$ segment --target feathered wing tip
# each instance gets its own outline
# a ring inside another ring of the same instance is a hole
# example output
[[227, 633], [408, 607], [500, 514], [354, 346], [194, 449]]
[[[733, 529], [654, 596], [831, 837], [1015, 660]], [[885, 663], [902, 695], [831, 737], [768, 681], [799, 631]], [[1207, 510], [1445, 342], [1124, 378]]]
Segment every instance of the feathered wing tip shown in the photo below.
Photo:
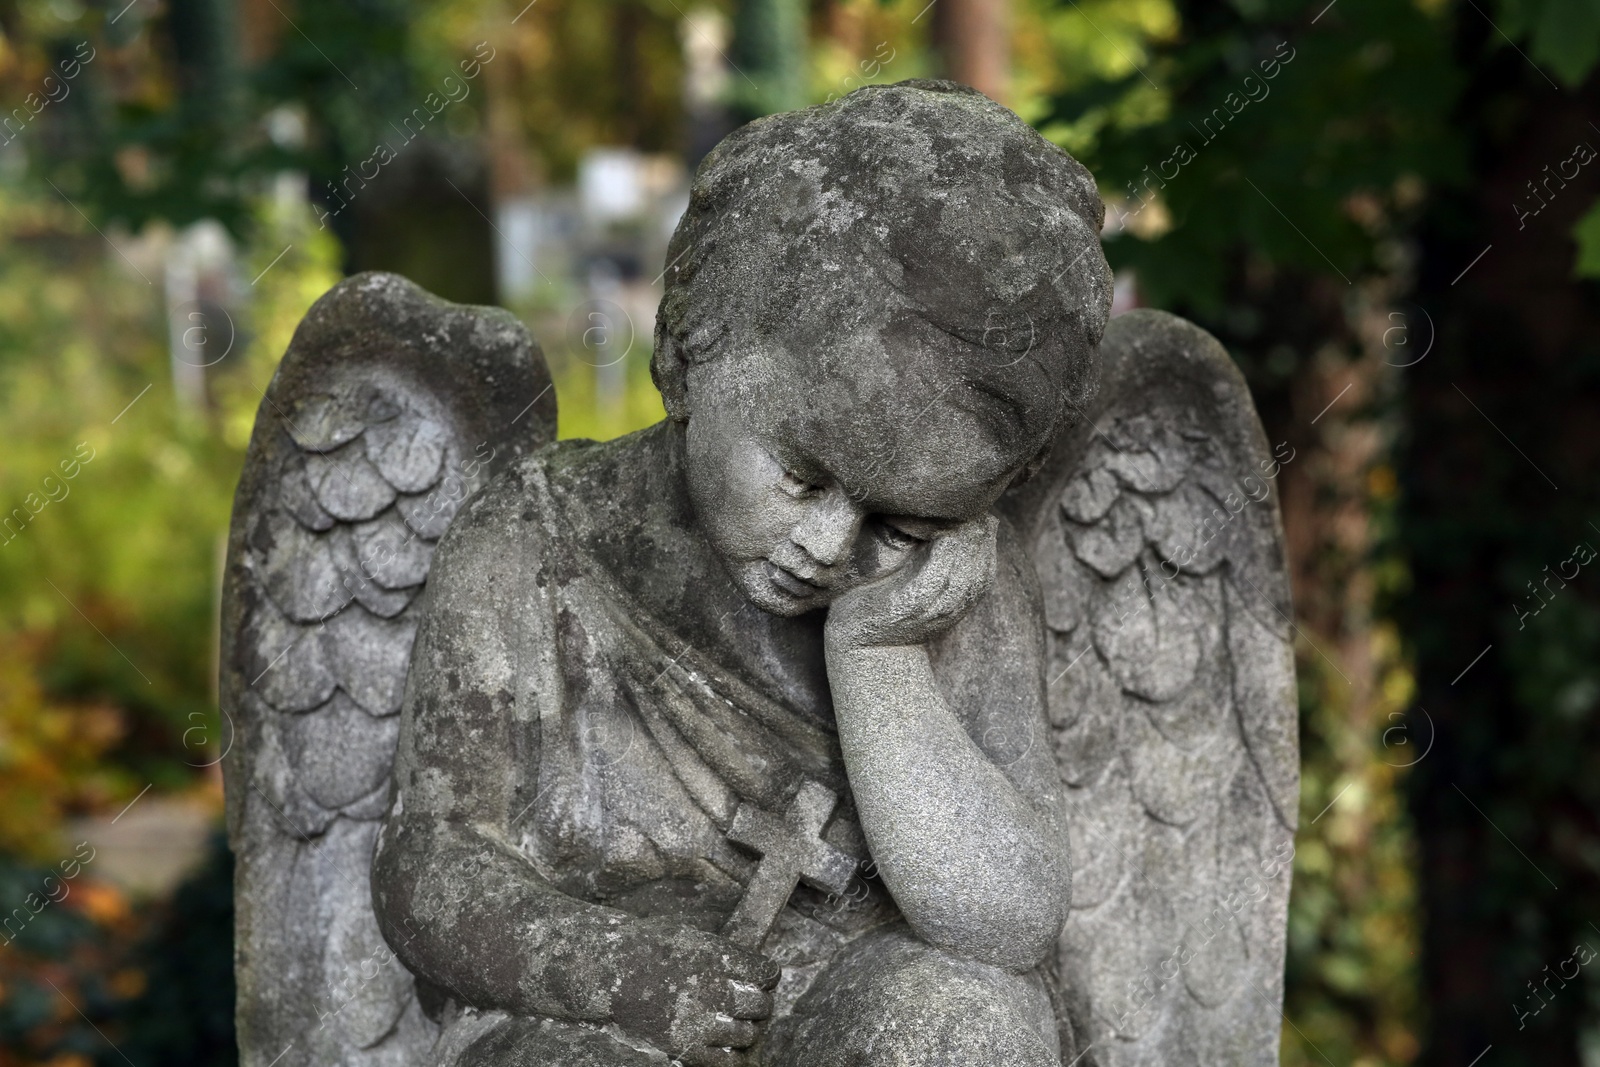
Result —
[[407, 1066], [425, 1063], [436, 1033], [416, 999], [413, 980], [380, 936], [370, 900], [369, 867], [379, 822], [387, 809], [401, 702], [423, 588], [436, 544], [463, 503], [501, 467], [555, 439], [556, 402], [542, 352], [523, 326], [504, 310], [449, 304], [394, 274], [368, 273], [346, 279], [318, 301], [302, 322], [262, 401], [234, 505], [227, 555], [222, 617], [221, 700], [233, 736], [224, 761], [229, 837], [235, 856], [238, 1039], [243, 1067]]
[[1276, 1065], [1282, 1001], [1285, 930], [1298, 794], [1298, 745], [1288, 579], [1275, 479], [1293, 452], [1269, 447], [1242, 377], [1215, 338], [1176, 316], [1146, 309], [1113, 319], [1102, 342], [1103, 380], [1095, 405], [1059, 441], [1038, 475], [1001, 502], [1032, 549], [1045, 600], [1048, 706], [1071, 825], [1074, 905], [1061, 941], [1060, 977], [1085, 1066], [1116, 1067], [1178, 1063]]

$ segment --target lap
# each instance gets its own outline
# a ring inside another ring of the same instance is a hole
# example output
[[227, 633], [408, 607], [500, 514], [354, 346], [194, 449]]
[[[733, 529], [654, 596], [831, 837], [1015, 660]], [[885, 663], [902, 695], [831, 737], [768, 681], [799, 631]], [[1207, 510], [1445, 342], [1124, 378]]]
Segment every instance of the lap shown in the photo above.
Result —
[[[762, 1067], [1060, 1067], [1062, 1048], [1050, 994], [1038, 975], [1015, 975], [995, 967], [951, 956], [917, 938], [901, 923], [864, 936], [844, 948], [787, 1015], [770, 1023], [759, 1060]], [[448, 1024], [440, 1045], [460, 1050], [439, 1057], [437, 1067], [663, 1067], [666, 1055], [633, 1047], [604, 1030], [550, 1019], [514, 1017], [495, 1013]]]
[[998, 968], [951, 956], [919, 939], [900, 924], [866, 936], [848, 946], [799, 1001], [792, 1014], [771, 1024], [763, 1063], [777, 1067], [1060, 1067], [1060, 1038], [1049, 992], [1038, 975], [1014, 975]]

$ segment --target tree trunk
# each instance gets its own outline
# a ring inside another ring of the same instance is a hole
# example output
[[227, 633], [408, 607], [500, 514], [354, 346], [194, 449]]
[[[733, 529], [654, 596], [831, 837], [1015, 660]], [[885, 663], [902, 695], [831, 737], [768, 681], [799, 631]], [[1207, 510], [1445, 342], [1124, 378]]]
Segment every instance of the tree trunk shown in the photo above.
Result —
[[935, 0], [932, 7], [934, 41], [941, 56], [945, 76], [975, 88], [1001, 103], [1008, 103], [1010, 81], [1009, 0]]
[[1600, 692], [1600, 579], [1585, 567], [1549, 582], [1581, 542], [1600, 547], [1595, 471], [1600, 454], [1600, 306], [1594, 283], [1572, 281], [1572, 225], [1600, 194], [1600, 166], [1583, 166], [1575, 178], [1542, 184], [1579, 142], [1600, 145], [1589, 119], [1600, 100], [1593, 80], [1580, 91], [1558, 91], [1517, 51], [1502, 47], [1492, 27], [1466, 13], [1460, 55], [1474, 77], [1459, 113], [1473, 150], [1474, 187], [1436, 201], [1427, 221], [1418, 304], [1439, 330], [1428, 360], [1408, 369], [1412, 437], [1404, 461], [1405, 529], [1414, 585], [1404, 609], [1419, 668], [1420, 704], [1438, 730], [1433, 755], [1419, 765], [1411, 802], [1419, 828], [1426, 926], [1425, 979], [1432, 1011], [1428, 1064], [1465, 1065], [1494, 1046], [1485, 1063], [1575, 1064], [1595, 969], [1573, 959], [1575, 944], [1600, 950], [1600, 852], [1597, 696]]

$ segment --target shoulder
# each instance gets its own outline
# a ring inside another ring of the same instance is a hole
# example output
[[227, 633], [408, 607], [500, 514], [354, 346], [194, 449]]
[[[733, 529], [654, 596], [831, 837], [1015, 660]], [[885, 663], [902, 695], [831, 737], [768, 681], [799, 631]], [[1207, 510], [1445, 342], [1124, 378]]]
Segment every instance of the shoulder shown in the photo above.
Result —
[[567, 536], [570, 502], [557, 473], [591, 442], [557, 442], [519, 459], [497, 472], [483, 487], [464, 502], [440, 542], [430, 585], [455, 582], [474, 569], [484, 569], [486, 578], [504, 574], [516, 565], [560, 555]]
[[425, 661], [436, 644], [453, 648], [464, 644], [493, 647], [509, 639], [508, 623], [527, 602], [530, 584], [523, 576], [542, 573], [561, 540], [551, 535], [551, 508], [545, 486], [543, 449], [498, 471], [487, 484], [463, 502], [437, 546], [425, 588], [417, 659]]
[[1014, 621], [1042, 625], [1042, 596], [1033, 558], [1024, 543], [1021, 533], [1010, 519], [1001, 515], [997, 539], [997, 569], [994, 594], [998, 599], [994, 607], [1002, 608]]
[[549, 446], [506, 466], [462, 504], [439, 544], [423, 595], [425, 600], [411, 662], [406, 709], [410, 721], [431, 723], [494, 710], [519, 689], [519, 673], [530, 652], [537, 658], [552, 648], [553, 617], [558, 607], [551, 578], [565, 541], [557, 532], [559, 504], [548, 487]]
[[463, 503], [441, 542], [441, 549], [466, 541], [472, 542], [520, 522], [532, 522], [548, 511], [549, 480], [548, 476], [549, 452], [557, 446], [552, 445], [517, 460], [498, 472], [480, 489]]
[[1013, 523], [1001, 516], [997, 536], [997, 564], [993, 587], [963, 623], [972, 636], [984, 642], [1022, 638], [1030, 645], [1041, 636], [1043, 623], [1040, 588], [1033, 561]]

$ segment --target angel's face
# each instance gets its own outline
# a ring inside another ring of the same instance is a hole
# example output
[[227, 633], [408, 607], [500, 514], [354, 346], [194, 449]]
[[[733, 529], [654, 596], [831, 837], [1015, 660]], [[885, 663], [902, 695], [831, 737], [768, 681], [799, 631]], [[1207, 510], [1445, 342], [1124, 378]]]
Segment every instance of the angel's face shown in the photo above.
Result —
[[689, 372], [686, 459], [687, 483], [701, 529], [744, 594], [761, 609], [789, 617], [824, 607], [851, 588], [884, 576], [906, 564], [926, 541], [984, 515], [1027, 458], [1002, 454], [973, 415], [929, 389], [903, 383], [897, 392], [866, 374], [833, 380], [831, 389], [792, 371], [792, 361], [780, 355], [757, 354], [698, 365]]

